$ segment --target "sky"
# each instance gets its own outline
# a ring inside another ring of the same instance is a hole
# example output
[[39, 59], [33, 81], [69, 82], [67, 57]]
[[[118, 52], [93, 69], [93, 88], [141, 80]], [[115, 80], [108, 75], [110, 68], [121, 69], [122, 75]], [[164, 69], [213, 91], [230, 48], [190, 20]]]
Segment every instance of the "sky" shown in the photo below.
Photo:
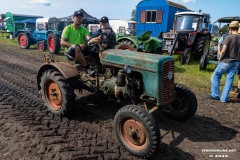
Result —
[[[0, 0], [0, 14], [4, 13], [9, 12], [20, 14], [24, 14], [39, 15], [46, 17], [44, 18], [53, 17], [64, 17], [72, 15], [74, 11], [81, 9], [81, 8], [94, 17], [99, 18], [103, 16], [107, 16], [111, 19], [117, 19], [130, 20], [132, 11], [137, 5], [141, 0]], [[172, 1], [181, 4], [185, 6], [189, 9], [194, 11], [198, 11], [201, 9], [203, 13], [208, 13], [212, 16], [211, 22], [215, 22], [219, 18], [227, 16], [240, 16], [240, 10], [239, 8], [240, 4], [240, 0], [170, 0]]]

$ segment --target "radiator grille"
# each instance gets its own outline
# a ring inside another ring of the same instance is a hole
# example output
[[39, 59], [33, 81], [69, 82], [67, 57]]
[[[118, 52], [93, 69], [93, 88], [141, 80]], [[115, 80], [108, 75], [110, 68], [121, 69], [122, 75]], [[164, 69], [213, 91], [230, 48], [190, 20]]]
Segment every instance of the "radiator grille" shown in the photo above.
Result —
[[173, 99], [174, 93], [174, 61], [172, 60], [171, 60], [164, 62], [162, 65], [162, 103], [167, 104], [167, 103], [171, 103]]

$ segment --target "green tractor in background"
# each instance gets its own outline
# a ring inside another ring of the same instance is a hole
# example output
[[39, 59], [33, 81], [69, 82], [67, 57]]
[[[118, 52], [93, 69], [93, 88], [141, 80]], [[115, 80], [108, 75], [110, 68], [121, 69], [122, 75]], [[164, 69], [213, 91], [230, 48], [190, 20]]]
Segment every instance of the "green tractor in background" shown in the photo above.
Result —
[[[218, 44], [218, 43], [222, 35], [223, 34], [218, 32], [218, 34], [214, 36], [213, 37], [212, 39], [210, 48], [208, 53], [203, 54], [201, 57], [199, 67], [200, 70], [206, 70], [208, 64], [213, 64], [217, 65], [218, 63], [219, 57], [218, 48], [217, 50]], [[214, 23], [218, 22], [219, 23], [219, 27], [218, 27], [220, 30], [222, 23], [228, 24], [232, 22], [230, 21], [239, 21], [240, 23], [240, 17], [222, 17], [224, 18], [220, 18]]]
[[127, 31], [131, 34], [126, 34], [126, 30], [125, 29], [123, 30], [119, 30], [119, 32], [117, 34], [117, 44], [116, 48], [118, 49], [136, 51], [145, 52], [149, 53], [162, 54], [163, 42], [159, 39], [155, 37], [151, 37], [151, 31], [147, 31], [145, 32], [140, 36], [132, 36], [135, 35], [135, 31], [133, 30], [131, 30]]

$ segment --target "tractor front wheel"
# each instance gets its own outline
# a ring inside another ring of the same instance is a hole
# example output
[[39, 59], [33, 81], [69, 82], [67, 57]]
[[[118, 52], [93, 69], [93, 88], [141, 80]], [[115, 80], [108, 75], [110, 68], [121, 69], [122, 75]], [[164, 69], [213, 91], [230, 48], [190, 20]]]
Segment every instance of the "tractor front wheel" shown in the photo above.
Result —
[[128, 40], [124, 40], [126, 41], [120, 41], [118, 45], [117, 44], [116, 49], [127, 50], [134, 51], [138, 50], [137, 49], [136, 45], [132, 42]]
[[151, 114], [142, 108], [139, 107], [134, 105], [128, 105], [124, 107], [123, 107], [119, 110], [115, 116], [114, 123], [117, 138], [126, 150], [137, 157], [146, 158], [150, 157], [156, 150], [159, 144], [160, 140], [160, 135], [158, 127], [155, 122], [154, 119]]
[[40, 91], [47, 107], [53, 114], [60, 115], [64, 115], [68, 112], [69, 112], [75, 101], [75, 97], [74, 90], [70, 83], [63, 77], [61, 73], [55, 70], [51, 69], [44, 71], [41, 78], [41, 80], [40, 85], [41, 89]]
[[172, 107], [171, 108], [170, 112], [167, 113], [171, 118], [176, 120], [183, 121], [192, 118], [195, 114], [197, 110], [197, 100], [195, 95], [190, 89], [183, 85], [177, 84], [175, 86], [175, 98], [173, 102], [170, 107]]
[[18, 44], [20, 48], [25, 49], [29, 49], [30, 45], [30, 38], [27, 34], [22, 32], [23, 33], [19, 33], [17, 40], [18, 38]]
[[46, 43], [45, 45], [44, 41], [41, 41], [37, 43], [37, 46], [38, 50], [42, 52], [46, 50]]
[[60, 40], [57, 36], [52, 33], [49, 33], [48, 37], [47, 42], [48, 49], [51, 54], [58, 54], [60, 50], [61, 46], [60, 44]]

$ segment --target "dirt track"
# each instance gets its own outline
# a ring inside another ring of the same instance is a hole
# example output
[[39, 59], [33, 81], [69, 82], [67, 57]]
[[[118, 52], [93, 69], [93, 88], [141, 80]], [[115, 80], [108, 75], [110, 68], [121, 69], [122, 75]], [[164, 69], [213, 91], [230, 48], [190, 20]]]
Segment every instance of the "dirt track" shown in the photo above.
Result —
[[[0, 155], [1, 159], [103, 159], [119, 159], [126, 160], [135, 158], [123, 149], [116, 138], [113, 127], [113, 119], [116, 112], [122, 105], [102, 100], [100, 104], [91, 102], [92, 98], [86, 91], [85, 97], [78, 97], [76, 108], [71, 116], [60, 118], [52, 115], [46, 108], [37, 90], [36, 78], [37, 72], [42, 63], [38, 50], [21, 50], [16, 46], [4, 46], [0, 41]], [[162, 138], [161, 143], [157, 153], [152, 159], [156, 160], [161, 159], [165, 160], [174, 159], [226, 159], [237, 160], [240, 156], [240, 107], [239, 103], [235, 103], [223, 104], [219, 102], [202, 100], [207, 93], [199, 93], [197, 89], [193, 89], [197, 96], [199, 108], [195, 117], [189, 121], [180, 123], [167, 118], [163, 113], [155, 113], [154, 115], [160, 128]], [[208, 154], [201, 149], [224, 149], [232, 150], [234, 153], [220, 153]], [[210, 155], [217, 156], [228, 156], [228, 158], [209, 158]]]

